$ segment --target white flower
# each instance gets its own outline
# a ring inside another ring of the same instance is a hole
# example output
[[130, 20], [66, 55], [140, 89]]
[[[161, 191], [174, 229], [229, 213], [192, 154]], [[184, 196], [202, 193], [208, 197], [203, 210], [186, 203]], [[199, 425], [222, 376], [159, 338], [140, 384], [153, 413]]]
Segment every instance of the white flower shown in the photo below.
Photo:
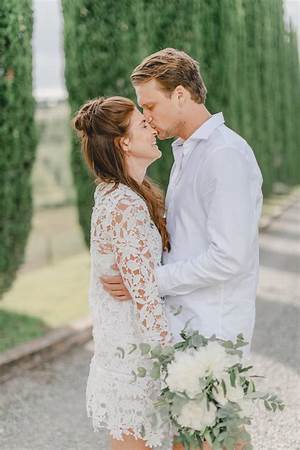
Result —
[[175, 354], [174, 361], [168, 365], [168, 376], [166, 382], [170, 390], [174, 392], [185, 392], [190, 398], [194, 398], [197, 394], [201, 392], [201, 378], [208, 376], [212, 376], [217, 379], [220, 379], [225, 376], [225, 370], [229, 367], [236, 363], [236, 357], [229, 356], [224, 347], [216, 341], [209, 341], [207, 346], [196, 349], [189, 349], [185, 351], [177, 351]]
[[223, 346], [222, 346], [217, 342], [213, 342], [209, 341], [207, 346], [200, 348], [199, 356], [199, 360], [202, 365], [206, 375], [212, 375], [217, 379], [221, 377], [225, 370], [228, 366], [227, 355], [225, 350]]
[[166, 382], [170, 390], [174, 392], [185, 392], [192, 398], [196, 396], [201, 390], [199, 378], [203, 376], [203, 373], [196, 357], [196, 350], [190, 349], [184, 352], [176, 352], [175, 355], [174, 361], [168, 365], [168, 374]]
[[203, 430], [207, 426], [213, 426], [216, 420], [216, 415], [217, 409], [213, 403], [209, 403], [209, 411], [207, 408], [207, 403], [205, 399], [201, 401], [194, 401], [192, 400], [185, 404], [182, 409], [180, 414], [177, 419], [178, 423], [183, 426], [191, 428], [194, 430]]

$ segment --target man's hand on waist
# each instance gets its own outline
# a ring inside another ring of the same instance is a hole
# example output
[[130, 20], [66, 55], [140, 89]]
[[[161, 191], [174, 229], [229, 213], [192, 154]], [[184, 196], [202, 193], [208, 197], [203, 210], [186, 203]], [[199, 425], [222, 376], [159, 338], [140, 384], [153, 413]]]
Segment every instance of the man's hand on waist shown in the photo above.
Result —
[[124, 301], [132, 300], [131, 294], [129, 292], [125, 286], [123, 282], [123, 280], [118, 270], [118, 268], [116, 264], [112, 265], [112, 269], [118, 271], [118, 275], [113, 276], [111, 275], [101, 276], [100, 279], [101, 282], [104, 290], [110, 294], [115, 300]]

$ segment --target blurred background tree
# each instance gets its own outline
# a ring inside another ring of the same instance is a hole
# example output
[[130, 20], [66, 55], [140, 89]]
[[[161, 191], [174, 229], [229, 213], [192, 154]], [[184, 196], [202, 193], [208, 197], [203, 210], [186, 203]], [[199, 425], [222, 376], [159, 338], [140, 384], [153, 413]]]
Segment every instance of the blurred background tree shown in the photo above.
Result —
[[[168, 2], [161, 0], [128, 0], [120, 2], [79, 0], [63, 0], [65, 27], [66, 78], [72, 114], [88, 99], [101, 95], [121, 94], [135, 99], [129, 80], [131, 70], [147, 55], [165, 47], [174, 47], [187, 52], [200, 62], [201, 70], [208, 89], [207, 106], [212, 113], [222, 110], [228, 125], [245, 137], [254, 150], [264, 177], [264, 194], [269, 196], [276, 182], [281, 181], [291, 185], [300, 182], [299, 131], [299, 113], [300, 90], [299, 61], [296, 34], [292, 27], [285, 27], [283, 0], [217, 0], [213, 2], [207, 0], [179, 0]], [[89, 222], [93, 185], [82, 164], [78, 144], [73, 138], [73, 171], [77, 194], [80, 219], [87, 243], [89, 238]], [[150, 167], [149, 174], [165, 188], [168, 181], [169, 170], [173, 160], [169, 142], [160, 142], [164, 157]]]
[[[135, 62], [138, 41], [136, 37], [136, 26], [134, 10], [135, 2], [130, 1], [114, 2], [107, 0], [96, 1], [65, 0], [62, 2], [64, 15], [65, 52], [67, 56], [65, 73], [66, 85], [68, 90], [72, 116], [84, 102], [92, 98], [104, 95], [114, 95], [133, 96], [129, 78], [131, 68]], [[86, 242], [89, 242], [90, 211], [93, 199], [93, 182], [81, 160], [78, 141], [73, 133], [72, 146], [72, 168], [77, 196], [77, 203], [79, 214], [79, 221], [83, 229]]]
[[34, 122], [34, 102], [32, 94], [32, 50], [31, 46], [32, 32], [32, 9], [31, 0], [12, 0], [1, 3], [0, 8], [0, 146], [1, 150], [0, 157], [0, 266], [0, 297], [11, 285], [15, 277], [17, 270], [23, 261], [25, 248], [31, 225], [32, 213], [31, 172], [34, 160], [36, 147], [36, 140]]
[[[264, 176], [264, 195], [271, 198], [264, 203], [264, 211], [274, 210], [274, 203], [284, 201], [285, 195], [270, 196], [274, 193], [287, 194], [300, 180], [299, 124], [300, 112], [299, 42], [294, 27], [300, 25], [300, 9], [293, 0], [133, 0], [33, 0], [34, 21], [33, 40], [31, 0], [1, 2], [0, 11], [0, 264], [0, 296], [5, 292], [0, 311], [0, 328], [5, 323], [4, 340], [7, 345], [44, 333], [44, 326], [30, 319], [37, 316], [49, 326], [58, 326], [87, 314], [86, 296], [89, 262], [88, 249], [91, 207], [93, 202], [94, 183], [83, 165], [77, 138], [70, 125], [70, 118], [87, 99], [103, 95], [125, 95], [135, 100], [135, 94], [130, 82], [130, 72], [147, 55], [167, 46], [185, 50], [200, 63], [200, 69], [208, 89], [207, 106], [212, 113], [223, 111], [227, 124], [243, 136], [252, 146]], [[170, 140], [159, 143], [164, 156], [149, 168], [149, 174], [165, 188], [173, 159]], [[35, 121], [39, 139], [37, 152], [33, 117], [34, 107], [31, 89], [31, 45], [33, 49], [33, 75], [34, 95], [37, 101]], [[8, 290], [24, 258], [19, 277], [12, 289]], [[12, 313], [13, 322], [9, 321], [6, 310]], [[30, 236], [28, 240], [33, 208], [34, 214]], [[32, 180], [33, 202], [32, 207], [30, 175]], [[25, 339], [20, 322], [24, 323]], [[65, 64], [66, 90], [63, 70]], [[20, 317], [24, 312], [31, 317]], [[26, 241], [26, 254], [23, 258]]]

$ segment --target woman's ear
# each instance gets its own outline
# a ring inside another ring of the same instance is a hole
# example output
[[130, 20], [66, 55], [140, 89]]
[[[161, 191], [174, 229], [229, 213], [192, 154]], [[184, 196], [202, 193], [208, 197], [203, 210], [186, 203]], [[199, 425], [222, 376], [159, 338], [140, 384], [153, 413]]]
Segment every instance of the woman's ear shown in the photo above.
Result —
[[125, 155], [128, 155], [131, 149], [130, 148], [130, 140], [128, 136], [124, 137], [122, 137], [118, 139], [118, 143], [120, 147], [123, 151]]

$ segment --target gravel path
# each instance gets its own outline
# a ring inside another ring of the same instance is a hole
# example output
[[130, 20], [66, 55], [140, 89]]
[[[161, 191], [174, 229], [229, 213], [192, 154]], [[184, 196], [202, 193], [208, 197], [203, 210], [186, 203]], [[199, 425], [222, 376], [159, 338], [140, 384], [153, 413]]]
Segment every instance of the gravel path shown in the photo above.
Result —
[[[280, 414], [259, 411], [250, 429], [255, 450], [300, 450], [300, 441], [299, 437], [300, 385], [299, 371], [300, 363], [299, 343], [300, 251], [300, 201], [284, 213], [283, 217], [274, 223], [269, 231], [261, 236], [261, 271], [257, 307], [257, 317], [252, 358], [258, 373], [266, 376], [268, 390], [277, 392], [287, 404], [286, 410]], [[8, 381], [0, 386], [0, 450], [107, 450], [106, 434], [93, 433], [85, 412], [85, 386], [91, 354], [91, 342], [84, 347], [77, 348], [56, 360], [48, 363], [37, 369], [25, 372], [23, 375]]]

